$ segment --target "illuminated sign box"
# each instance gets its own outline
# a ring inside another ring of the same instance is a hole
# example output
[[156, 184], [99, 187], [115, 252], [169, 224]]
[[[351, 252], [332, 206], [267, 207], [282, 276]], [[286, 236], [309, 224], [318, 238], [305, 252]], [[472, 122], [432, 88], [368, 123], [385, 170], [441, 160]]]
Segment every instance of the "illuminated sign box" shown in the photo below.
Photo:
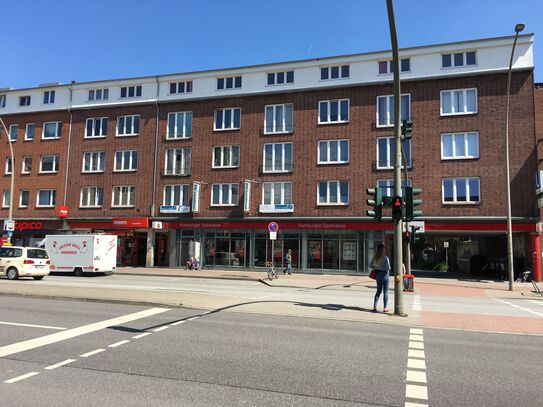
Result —
[[163, 205], [161, 206], [160, 207], [160, 212], [163, 213], [188, 213], [190, 212], [190, 208], [189, 206], [179, 205]]
[[259, 208], [260, 213], [292, 213], [294, 210], [294, 205], [292, 204], [284, 204], [266, 205], [262, 204]]

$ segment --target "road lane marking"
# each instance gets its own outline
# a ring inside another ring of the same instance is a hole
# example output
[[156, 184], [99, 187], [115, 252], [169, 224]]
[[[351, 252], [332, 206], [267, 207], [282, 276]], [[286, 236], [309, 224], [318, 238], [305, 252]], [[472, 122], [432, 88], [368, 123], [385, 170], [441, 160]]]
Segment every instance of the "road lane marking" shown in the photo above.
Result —
[[16, 343], [0, 347], [0, 358], [54, 343], [62, 341], [86, 334], [139, 319], [148, 317], [171, 310], [167, 308], [151, 308], [146, 310], [102, 321], [79, 327], [66, 330], [37, 338]]
[[495, 300], [504, 304], [506, 304], [524, 311], [535, 315], [543, 317], [543, 313], [538, 312], [519, 306], [519, 305], [508, 302], [501, 299], [494, 298]]
[[424, 343], [422, 342], [411, 342], [410, 340], [409, 344], [409, 348], [412, 349], [424, 349]]
[[5, 383], [9, 383], [9, 384], [17, 382], [25, 379], [39, 374], [39, 372], [32, 372], [25, 374], [5, 381], [3, 382]]
[[416, 294], [415, 296], [414, 294], [412, 308], [415, 311], [422, 311], [421, 299], [420, 295]]
[[169, 328], [171, 326], [165, 325], [167, 326], [158, 327], [160, 328], [153, 329], [153, 332], [159, 332]]
[[55, 364], [45, 367], [46, 370], [52, 370], [65, 365], [72, 363], [76, 361], [76, 359], [68, 359], [66, 360], [65, 360], [56, 364]]
[[127, 343], [131, 341], [129, 340], [121, 340], [121, 341], [114, 343], [110, 345], [108, 345], [108, 347], [113, 348], [115, 348]]
[[412, 334], [421, 335], [423, 334], [423, 330], [422, 329], [412, 328], [410, 330], [411, 335]]
[[408, 359], [408, 362], [407, 367], [409, 368], [422, 369], [426, 369], [426, 367], [425, 360], [417, 359]]
[[422, 335], [410, 334], [409, 339], [409, 341], [423, 341], [423, 337]]
[[408, 354], [408, 358], [418, 358], [425, 359], [425, 354], [423, 350], [417, 350], [409, 349]]
[[133, 339], [139, 339], [152, 334], [151, 332], [146, 332], [139, 334], [135, 336], [133, 336]]
[[39, 325], [27, 324], [21, 323], [17, 323], [0, 321], [0, 325], [6, 325], [17, 326], [26, 327], [39, 328], [57, 330], [65, 330], [68, 328], [62, 327], [51, 326]]
[[188, 321], [186, 322], [194, 320], [198, 318], [197, 316], [193, 316], [195, 317], [191, 317], [185, 320]]
[[427, 386], [415, 385], [407, 384], [406, 387], [406, 397], [416, 399], [428, 400]]
[[86, 358], [102, 352], [106, 350], [102, 348], [100, 348], [80, 355], [80, 357], [82, 357]]
[[422, 404], [418, 403], [406, 402], [404, 406], [407, 407], [428, 407], [428, 404]]
[[416, 371], [408, 370], [406, 379], [408, 382], [427, 383], [427, 380], [426, 373], [422, 371]]
[[185, 320], [180, 320], [182, 321], [178, 321], [170, 324], [172, 326], [176, 326], [186, 322]]

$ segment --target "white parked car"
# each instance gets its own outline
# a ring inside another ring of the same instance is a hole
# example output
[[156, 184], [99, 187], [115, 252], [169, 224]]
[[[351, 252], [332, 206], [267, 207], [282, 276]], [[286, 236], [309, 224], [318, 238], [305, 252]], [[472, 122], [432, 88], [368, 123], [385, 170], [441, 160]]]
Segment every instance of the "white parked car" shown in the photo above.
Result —
[[49, 274], [50, 268], [50, 261], [46, 251], [43, 249], [30, 247], [10, 246], [5, 246], [0, 248], [0, 276], [4, 276], [10, 280], [15, 280], [21, 277], [32, 277], [36, 280], [41, 280], [45, 276]]

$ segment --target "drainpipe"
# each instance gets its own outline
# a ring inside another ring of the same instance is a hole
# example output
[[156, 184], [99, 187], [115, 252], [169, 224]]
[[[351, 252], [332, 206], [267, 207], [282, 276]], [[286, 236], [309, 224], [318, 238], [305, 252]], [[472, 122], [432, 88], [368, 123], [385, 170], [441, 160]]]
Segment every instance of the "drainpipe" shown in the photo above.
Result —
[[[67, 200], [67, 195], [69, 172], [71, 141], [72, 130], [73, 118], [72, 107], [73, 91], [72, 87], [75, 81], [72, 81], [69, 87], [69, 104], [67, 110], [68, 110], [70, 119], [69, 120], [68, 141], [67, 152], [66, 165], [65, 180], [63, 201], [63, 205], [66, 206]], [[69, 226], [66, 218], [63, 218], [63, 222], [62, 229], [63, 232], [67, 232], [69, 230]]]
[[156, 108], [155, 134], [154, 156], [153, 173], [153, 182], [151, 212], [151, 217], [155, 217], [155, 210], [156, 188], [157, 168], [158, 148], [159, 126], [159, 78], [160, 77], [156, 76], [156, 98], [155, 102]]

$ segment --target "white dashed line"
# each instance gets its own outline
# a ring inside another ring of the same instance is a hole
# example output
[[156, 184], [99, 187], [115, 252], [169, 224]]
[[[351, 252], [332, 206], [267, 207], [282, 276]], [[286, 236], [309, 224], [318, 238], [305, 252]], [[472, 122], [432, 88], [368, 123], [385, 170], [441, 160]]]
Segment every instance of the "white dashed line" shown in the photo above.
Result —
[[5, 383], [9, 383], [9, 384], [17, 382], [28, 378], [39, 374], [39, 372], [32, 372], [25, 374], [5, 381], [3, 382]]
[[65, 365], [72, 363], [76, 361], [76, 359], [68, 359], [66, 360], [65, 360], [56, 364], [55, 364], [45, 367], [46, 370], [52, 370]]
[[100, 348], [80, 355], [80, 357], [82, 357], [86, 358], [102, 352], [106, 350], [102, 348]]
[[167, 325], [165, 326], [160, 327], [152, 330], [154, 331], [152, 332], [159, 332], [169, 328], [171, 326]]
[[185, 320], [188, 321], [186, 322], [194, 320], [198, 318], [196, 315], [195, 317], [191, 317]]
[[529, 300], [529, 302], [543, 306], [543, 301], [533, 300]]
[[108, 345], [108, 347], [113, 348], [115, 348], [122, 345], [127, 343], [131, 341], [129, 340], [123, 340], [121, 341], [120, 341], [110, 345]]
[[[410, 328], [407, 368], [405, 397], [409, 399], [428, 401], [428, 395], [425, 356], [423, 330], [418, 328]], [[427, 406], [427, 404], [423, 404], [407, 401], [405, 403], [405, 407]], [[408, 370], [410, 369], [417, 369], [415, 370]]]
[[135, 336], [133, 336], [133, 339], [139, 339], [152, 334], [151, 332], [146, 332], [139, 334]]

